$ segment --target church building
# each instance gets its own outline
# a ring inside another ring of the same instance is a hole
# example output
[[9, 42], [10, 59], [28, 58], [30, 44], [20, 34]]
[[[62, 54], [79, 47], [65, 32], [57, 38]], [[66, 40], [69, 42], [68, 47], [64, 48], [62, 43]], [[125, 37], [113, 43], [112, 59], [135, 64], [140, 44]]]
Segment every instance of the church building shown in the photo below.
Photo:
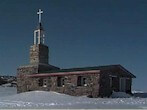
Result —
[[98, 66], [90, 67], [76, 68], [62, 69], [53, 65], [49, 64], [49, 50], [48, 46], [44, 43], [45, 39], [44, 30], [41, 21], [41, 15], [43, 12], [40, 8], [38, 13], [39, 17], [39, 23], [37, 28], [34, 32], [34, 43], [30, 48], [30, 62], [28, 65], [24, 66], [20, 66], [17, 70], [17, 91], [18, 93], [37, 90], [50, 91], [54, 91], [74, 96], [80, 96], [85, 95], [91, 97], [109, 97], [112, 93], [113, 91], [118, 92], [125, 92], [131, 94], [132, 83], [132, 79], [136, 77], [130, 72], [122, 66], [118, 64], [116, 65], [112, 65]]

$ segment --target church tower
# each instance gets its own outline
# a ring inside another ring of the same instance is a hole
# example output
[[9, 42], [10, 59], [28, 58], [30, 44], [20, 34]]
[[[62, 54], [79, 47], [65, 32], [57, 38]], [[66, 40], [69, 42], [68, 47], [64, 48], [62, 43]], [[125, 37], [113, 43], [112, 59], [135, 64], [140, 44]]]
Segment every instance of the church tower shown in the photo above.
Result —
[[37, 13], [39, 17], [39, 22], [38, 26], [36, 30], [34, 30], [34, 42], [33, 46], [30, 47], [30, 64], [48, 64], [48, 51], [49, 53], [48, 48], [44, 43], [45, 43], [45, 38], [44, 31], [41, 20], [41, 15], [43, 12], [40, 8], [39, 11]]
[[32, 86], [34, 87], [34, 85], [33, 85], [32, 84], [32, 80], [29, 80], [28, 76], [27, 75], [42, 73], [45, 73], [53, 70], [55, 71], [61, 69], [57, 67], [49, 64], [48, 59], [48, 55], [49, 51], [48, 50], [48, 46], [47, 46], [43, 43], [45, 43], [45, 38], [44, 31], [41, 20], [41, 15], [43, 12], [40, 8], [38, 13], [37, 11], [37, 13], [39, 16], [39, 22], [38, 26], [36, 30], [34, 30], [34, 42], [32, 46], [30, 48], [30, 63], [28, 65], [20, 66], [17, 68], [17, 91], [18, 93], [23, 92], [30, 91], [30, 89]]

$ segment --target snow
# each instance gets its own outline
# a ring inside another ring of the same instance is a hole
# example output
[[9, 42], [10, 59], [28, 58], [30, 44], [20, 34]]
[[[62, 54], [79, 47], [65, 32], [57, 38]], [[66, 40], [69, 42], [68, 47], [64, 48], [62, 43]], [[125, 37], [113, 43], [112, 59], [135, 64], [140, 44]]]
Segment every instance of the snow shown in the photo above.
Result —
[[139, 90], [133, 90], [132, 93], [145, 93], [143, 91]]
[[128, 94], [127, 94], [124, 92], [113, 92], [111, 96], [113, 98], [130, 98], [132, 96]]
[[0, 86], [0, 98], [3, 97], [12, 95], [16, 94], [16, 88], [14, 87], [4, 87]]
[[[16, 94], [16, 88], [12, 87], [0, 87], [0, 108], [3, 109], [13, 108], [14, 109], [24, 108], [33, 109], [31, 108], [38, 109], [105, 109], [103, 108], [108, 109], [106, 108], [113, 109], [117, 109], [124, 108], [128, 109], [133, 108], [131, 109], [139, 108], [143, 108], [143, 109], [147, 108], [147, 98], [138, 98], [133, 97], [125, 98], [88, 98], [85, 96], [79, 96], [81, 97], [75, 96], [71, 96], [54, 92], [52, 91], [48, 92], [42, 91], [35, 91]], [[127, 95], [123, 93], [114, 93], [113, 96], [119, 95], [122, 97]]]

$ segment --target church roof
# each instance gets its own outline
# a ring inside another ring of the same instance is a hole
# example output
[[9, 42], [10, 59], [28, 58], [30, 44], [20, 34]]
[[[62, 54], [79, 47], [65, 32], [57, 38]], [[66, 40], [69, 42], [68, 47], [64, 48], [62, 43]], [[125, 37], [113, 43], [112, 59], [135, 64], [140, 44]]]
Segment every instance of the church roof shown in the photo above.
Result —
[[82, 71], [95, 70], [104, 70], [112, 68], [110, 69], [115, 68], [117, 68], [115, 67], [119, 65], [107, 65], [105, 66], [100, 66], [86, 67], [74, 68], [62, 69], [55, 71], [57, 70], [53, 71], [45, 71], [45, 73], [59, 72], [69, 72], [78, 71]]
[[120, 65], [108, 65], [104, 66], [98, 66], [90, 67], [76, 68], [62, 69], [47, 71], [41, 71], [43, 72], [38, 74], [46, 74], [44, 73], [48, 74], [47, 73], [51, 74], [52, 73], [57, 75], [58, 73], [58, 75], [62, 73], [66, 73], [63, 75], [70, 74], [72, 73], [70, 72], [80, 72], [84, 71], [82, 72], [87, 71], [100, 70], [102, 72], [106, 71], [106, 73], [124, 76], [135, 78], [137, 77], [135, 76], [130, 72]]

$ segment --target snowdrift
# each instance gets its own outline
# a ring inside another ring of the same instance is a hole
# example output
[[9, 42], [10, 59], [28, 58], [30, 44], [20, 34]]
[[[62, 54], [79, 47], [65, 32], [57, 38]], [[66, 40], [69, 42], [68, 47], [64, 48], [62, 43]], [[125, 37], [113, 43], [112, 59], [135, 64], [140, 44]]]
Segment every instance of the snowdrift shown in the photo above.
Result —
[[131, 93], [133, 93], [135, 97], [143, 98], [147, 98], [147, 92], [139, 91], [134, 91]]
[[113, 92], [111, 96], [113, 98], [128, 98], [133, 97], [131, 95], [127, 94], [124, 92]]
[[[17, 109], [27, 108], [30, 109], [108, 109], [106, 108], [113, 109], [122, 109], [120, 108], [126, 109], [124, 108], [128, 109], [133, 108], [131, 109], [140, 108], [147, 108], [147, 98], [132, 98], [134, 97], [128, 98], [89, 98], [85, 96], [78, 97], [74, 96], [71, 96], [54, 92], [50, 91], [51, 92], [40, 91], [36, 91], [28, 92], [17, 94], [15, 93], [14, 95], [14, 88], [0, 88], [0, 108], [3, 109], [3, 108], [6, 109], [10, 108]], [[1, 97], [3, 93], [4, 94], [5, 94], [3, 97]], [[6, 94], [7, 94], [9, 95], [6, 96]], [[5, 90], [2, 90], [3, 89]], [[10, 93], [11, 92], [13, 93]]]

